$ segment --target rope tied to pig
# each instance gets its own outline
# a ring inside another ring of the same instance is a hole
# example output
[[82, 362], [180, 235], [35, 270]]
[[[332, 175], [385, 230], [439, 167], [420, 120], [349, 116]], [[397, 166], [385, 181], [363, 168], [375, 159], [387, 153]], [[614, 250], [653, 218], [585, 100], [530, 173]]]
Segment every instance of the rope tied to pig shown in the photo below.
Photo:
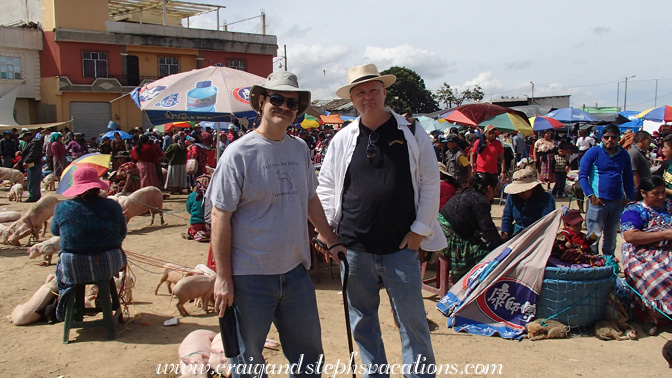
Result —
[[[184, 273], [193, 273], [198, 274], [196, 269], [191, 267], [175, 263], [160, 259], [150, 256], [128, 251], [125, 251], [128, 260], [129, 260], [136, 264], [141, 263], [147, 265], [179, 272]], [[138, 266], [138, 268], [150, 273], [155, 274], [163, 274], [163, 272], [153, 272], [142, 268]]]

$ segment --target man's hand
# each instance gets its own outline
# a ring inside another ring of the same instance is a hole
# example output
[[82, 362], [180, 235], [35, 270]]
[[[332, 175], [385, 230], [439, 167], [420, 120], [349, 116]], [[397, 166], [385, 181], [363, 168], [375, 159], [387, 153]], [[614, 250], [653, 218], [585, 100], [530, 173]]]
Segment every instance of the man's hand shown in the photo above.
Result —
[[219, 317], [223, 317], [227, 307], [233, 305], [234, 297], [234, 289], [232, 279], [225, 279], [217, 275], [215, 282], [214, 288], [215, 310], [219, 312]]
[[503, 242], [507, 241], [510, 237], [509, 233], [505, 232], [502, 232], [501, 234], [501, 238]]
[[411, 231], [409, 231], [404, 238], [401, 243], [399, 247], [400, 249], [407, 248], [413, 250], [418, 250], [420, 246], [420, 244], [423, 238], [423, 236], [418, 234]]
[[595, 206], [599, 206], [604, 204], [603, 203], [599, 197], [598, 199], [598, 197], [594, 195], [590, 197], [589, 196], [591, 205]]

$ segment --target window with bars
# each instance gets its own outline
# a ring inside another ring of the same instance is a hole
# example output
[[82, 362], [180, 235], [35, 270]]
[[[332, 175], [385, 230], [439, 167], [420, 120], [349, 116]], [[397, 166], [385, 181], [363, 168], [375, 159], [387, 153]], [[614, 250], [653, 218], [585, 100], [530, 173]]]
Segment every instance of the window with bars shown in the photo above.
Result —
[[179, 73], [179, 59], [176, 57], [159, 57], [159, 76], [162, 77], [168, 76], [174, 74]]
[[21, 58], [14, 56], [8, 56], [0, 55], [0, 79], [22, 79], [21, 66]]
[[107, 55], [105, 52], [85, 51], [83, 53], [83, 77], [97, 78], [101, 77], [102, 78], [108, 77]]
[[242, 71], [246, 71], [246, 62], [245, 60], [237, 59], [228, 59], [227, 62], [227, 67], [237, 69]]

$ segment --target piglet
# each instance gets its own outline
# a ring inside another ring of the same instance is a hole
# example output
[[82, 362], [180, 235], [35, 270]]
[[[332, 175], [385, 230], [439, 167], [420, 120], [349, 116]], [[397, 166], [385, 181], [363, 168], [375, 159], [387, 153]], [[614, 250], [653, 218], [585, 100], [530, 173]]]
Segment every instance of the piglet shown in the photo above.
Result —
[[180, 360], [180, 378], [208, 377], [208, 367], [211, 352], [210, 349], [212, 341], [217, 334], [212, 331], [200, 329], [191, 332], [183, 340], [178, 349]]
[[214, 286], [215, 278], [207, 275], [196, 275], [181, 279], [175, 286], [172, 293], [178, 298], [178, 302], [176, 306], [182, 316], [189, 316], [189, 314], [184, 307], [184, 304], [191, 299], [201, 298], [203, 309], [207, 314], [210, 302], [214, 302]]
[[48, 191], [54, 191], [55, 189], [55, 183], [56, 181], [55, 176], [52, 172], [44, 178], [42, 182], [44, 186], [44, 189]]
[[7, 211], [3, 212], [0, 212], [0, 223], [11, 222], [13, 222], [21, 218], [21, 213], [17, 211]]
[[163, 217], [162, 206], [163, 208], [163, 194], [160, 189], [150, 186], [138, 190], [127, 196], [118, 194], [109, 198], [118, 202], [122, 207], [127, 223], [134, 217], [146, 213], [148, 210], [152, 216], [152, 219], [150, 225], [153, 225], [154, 219], [156, 213], [160, 214], [161, 225], [165, 224]]
[[60, 236], [55, 236], [47, 240], [36, 244], [35, 244], [28, 249], [27, 252], [29, 254], [29, 258], [33, 259], [39, 256], [43, 256], [44, 261], [39, 264], [41, 266], [50, 266], [53, 255], [60, 252]]
[[10, 189], [8, 195], [8, 200], [11, 201], [22, 202], [23, 193], [24, 193], [23, 187], [21, 183], [15, 183]]
[[39, 231], [43, 224], [44, 226], [42, 237], [46, 232], [48, 224], [48, 220], [53, 216], [54, 210], [59, 201], [57, 197], [53, 195], [49, 195], [41, 198], [26, 214], [3, 231], [2, 235], [3, 243], [5, 244], [20, 245], [19, 241], [24, 237], [31, 234], [34, 239], [38, 241]]
[[165, 281], [167, 286], [169, 294], [173, 294], [171, 285], [177, 284], [182, 278], [194, 275], [202, 275], [203, 273], [199, 271], [194, 270], [186, 271], [188, 272], [180, 271], [185, 268], [174, 264], [168, 263], [163, 266], [163, 270], [162, 275], [158, 284], [155, 290], [155, 295], [157, 295], [160, 287]]
[[51, 303], [56, 295], [57, 289], [56, 277], [52, 274], [47, 276], [46, 283], [42, 285], [25, 304], [18, 305], [12, 312], [8, 318], [15, 326], [24, 325], [36, 322], [41, 318], [39, 312], [45, 309], [46, 306]]

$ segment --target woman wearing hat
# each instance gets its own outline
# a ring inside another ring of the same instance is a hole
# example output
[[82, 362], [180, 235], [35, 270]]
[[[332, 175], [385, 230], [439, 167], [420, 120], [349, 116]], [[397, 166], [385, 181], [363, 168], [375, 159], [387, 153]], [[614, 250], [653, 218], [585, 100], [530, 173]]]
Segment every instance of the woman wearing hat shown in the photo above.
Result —
[[517, 234], [525, 228], [543, 217], [553, 211], [556, 207], [555, 200], [552, 195], [544, 190], [541, 182], [535, 178], [534, 172], [530, 169], [526, 168], [515, 172], [511, 183], [504, 188], [504, 192], [509, 194], [505, 206], [502, 216], [502, 223], [501, 228], [503, 240], [507, 240], [511, 237]]
[[439, 220], [448, 244], [448, 246], [441, 252], [450, 259], [450, 265], [449, 282], [453, 283], [457, 281], [494, 248], [502, 242], [491, 216], [491, 202], [497, 192], [498, 178], [496, 174], [477, 172], [472, 178], [469, 186], [456, 194], [440, 209]]
[[56, 270], [60, 300], [57, 309], [57, 319], [63, 320], [68, 296], [76, 284], [108, 279], [117, 274], [126, 264], [126, 256], [120, 247], [127, 231], [125, 218], [121, 206], [116, 202], [100, 195], [109, 185], [99, 179], [96, 170], [90, 167], [81, 167], [73, 173], [74, 184], [62, 194], [73, 198], [60, 203], [55, 207], [51, 228], [52, 235], [59, 236], [61, 249]]

